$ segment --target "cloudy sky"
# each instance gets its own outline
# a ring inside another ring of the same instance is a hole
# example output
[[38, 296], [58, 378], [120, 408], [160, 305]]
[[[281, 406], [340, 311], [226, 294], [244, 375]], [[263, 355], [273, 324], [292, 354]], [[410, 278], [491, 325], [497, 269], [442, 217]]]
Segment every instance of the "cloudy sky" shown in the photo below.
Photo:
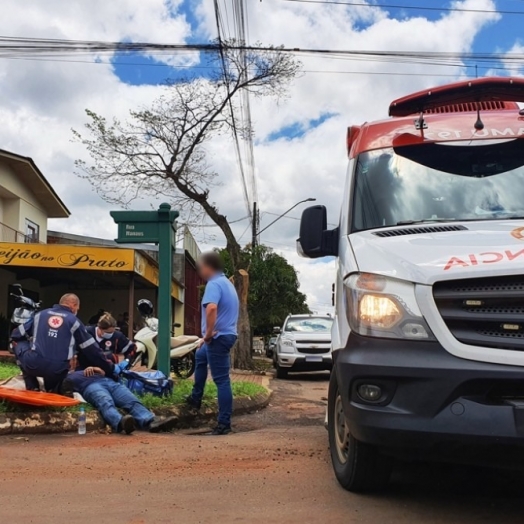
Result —
[[[255, 137], [255, 159], [262, 227], [298, 201], [312, 196], [329, 208], [329, 221], [336, 224], [346, 170], [345, 135], [347, 126], [386, 116], [390, 100], [420, 89], [475, 75], [473, 64], [452, 67], [302, 56], [304, 74], [293, 83], [285, 100], [253, 100], [252, 108]], [[85, 107], [104, 115], [124, 117], [129, 108], [144, 107], [161, 92], [164, 79], [179, 76], [181, 71], [200, 72], [198, 54], [169, 55], [66, 56], [43, 60], [0, 57], [0, 148], [32, 157], [73, 213], [70, 220], [51, 220], [50, 228], [113, 239], [117, 231], [108, 214], [110, 207], [91, 188], [88, 182], [74, 175], [74, 159], [88, 157], [80, 145], [71, 142], [71, 128], [81, 129], [85, 121]], [[295, 2], [283, 0], [248, 0], [249, 41], [293, 47], [356, 50], [475, 52], [486, 51], [524, 51], [519, 39], [524, 17], [524, 0], [465, 0], [452, 2], [432, 0], [355, 0], [375, 7]], [[3, 0], [0, 36], [167, 43], [206, 42], [216, 37], [212, 0], [89, 0]], [[287, 257], [298, 269], [302, 287], [313, 310], [328, 311], [334, 271], [334, 261], [307, 261], [296, 256], [295, 245], [300, 207], [262, 235], [261, 241]], [[247, 215], [240, 187], [240, 179], [231, 140], [210, 153], [210, 161], [221, 172], [221, 185], [212, 197], [232, 221]], [[203, 249], [224, 244], [216, 228], [206, 227], [194, 232]], [[235, 231], [243, 243], [249, 241], [248, 220], [235, 223]], [[231, 12], [231, 0], [219, 0], [225, 20]], [[479, 67], [478, 74], [508, 73], [502, 69]], [[144, 208], [148, 203], [136, 201], [133, 208]], [[440, 9], [431, 10], [409, 9], [415, 6]], [[387, 8], [387, 4], [402, 5], [406, 8]], [[519, 11], [523, 14], [504, 14], [499, 11]]]

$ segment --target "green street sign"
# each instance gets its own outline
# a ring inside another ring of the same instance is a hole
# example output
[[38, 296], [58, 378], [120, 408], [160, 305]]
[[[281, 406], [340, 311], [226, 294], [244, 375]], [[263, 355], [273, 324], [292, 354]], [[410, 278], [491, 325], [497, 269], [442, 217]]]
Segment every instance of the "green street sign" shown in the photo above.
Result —
[[118, 238], [115, 240], [119, 243], [158, 243], [159, 239], [159, 235], [158, 222], [124, 222], [118, 224]]
[[160, 205], [158, 210], [146, 211], [115, 211], [109, 212], [118, 226], [118, 237], [115, 242], [122, 243], [156, 243], [159, 247], [159, 277], [157, 313], [159, 322], [157, 342], [158, 351], [157, 360], [157, 368], [169, 376], [170, 372], [171, 327], [172, 323], [172, 301], [171, 294], [173, 249], [175, 242], [175, 227], [174, 222], [178, 216], [178, 212], [172, 210], [169, 204], [164, 203]]

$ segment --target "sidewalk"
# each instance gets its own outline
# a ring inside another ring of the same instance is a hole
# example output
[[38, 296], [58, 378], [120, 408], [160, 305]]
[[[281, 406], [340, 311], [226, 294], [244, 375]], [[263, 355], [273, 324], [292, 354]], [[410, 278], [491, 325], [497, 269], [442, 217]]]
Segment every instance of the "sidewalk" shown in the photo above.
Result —
[[10, 351], [4, 350], [6, 351], [0, 351], [0, 361], [2, 361], [6, 362], [10, 361], [14, 362], [15, 360], [14, 355], [9, 352]]
[[232, 371], [230, 375], [232, 382], [247, 382], [257, 384], [266, 387], [269, 382], [269, 377], [266, 375], [255, 374]]

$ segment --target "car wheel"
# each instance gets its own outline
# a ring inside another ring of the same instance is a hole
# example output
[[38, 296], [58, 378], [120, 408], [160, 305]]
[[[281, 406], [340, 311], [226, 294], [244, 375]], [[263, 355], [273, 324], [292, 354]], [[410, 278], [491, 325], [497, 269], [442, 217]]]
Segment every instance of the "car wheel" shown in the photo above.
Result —
[[279, 366], [277, 362], [275, 365], [276, 371], [276, 378], [281, 379], [287, 379], [288, 375], [288, 370]]
[[391, 470], [391, 462], [389, 458], [381, 455], [377, 448], [359, 441], [351, 435], [343, 408], [342, 397], [338, 387], [336, 372], [332, 372], [330, 381], [328, 399], [328, 430], [331, 458], [336, 478], [342, 487], [349, 491], [356, 492], [374, 491], [384, 488], [389, 481]]

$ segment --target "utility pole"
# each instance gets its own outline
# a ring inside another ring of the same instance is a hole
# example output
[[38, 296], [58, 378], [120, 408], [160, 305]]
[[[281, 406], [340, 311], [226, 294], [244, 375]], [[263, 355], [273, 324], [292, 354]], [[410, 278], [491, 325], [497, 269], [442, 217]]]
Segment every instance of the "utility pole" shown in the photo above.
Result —
[[257, 203], [255, 200], [253, 203], [252, 225], [252, 247], [253, 251], [255, 249], [257, 245], [258, 235], [258, 223], [259, 225]]

